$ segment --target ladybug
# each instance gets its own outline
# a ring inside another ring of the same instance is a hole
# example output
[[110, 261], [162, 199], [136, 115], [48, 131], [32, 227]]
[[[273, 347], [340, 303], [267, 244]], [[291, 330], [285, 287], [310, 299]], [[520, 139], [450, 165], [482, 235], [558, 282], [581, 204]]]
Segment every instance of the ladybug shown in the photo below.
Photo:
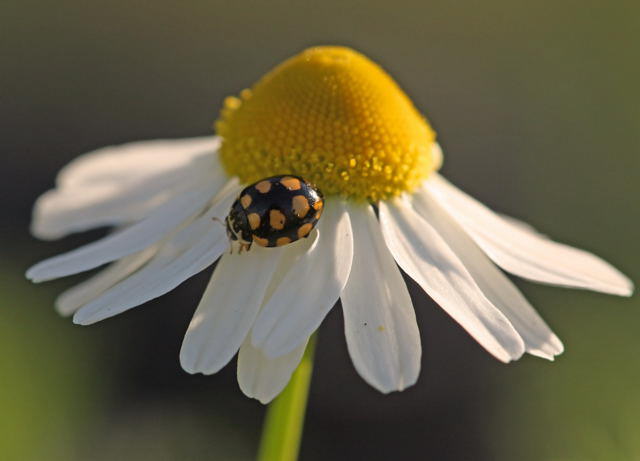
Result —
[[263, 247], [279, 247], [307, 237], [316, 225], [323, 211], [324, 201], [322, 192], [301, 177], [290, 175], [280, 175], [264, 179], [248, 186], [241, 191], [225, 220], [227, 232], [230, 241], [239, 241], [240, 251], [249, 250], [253, 242]]

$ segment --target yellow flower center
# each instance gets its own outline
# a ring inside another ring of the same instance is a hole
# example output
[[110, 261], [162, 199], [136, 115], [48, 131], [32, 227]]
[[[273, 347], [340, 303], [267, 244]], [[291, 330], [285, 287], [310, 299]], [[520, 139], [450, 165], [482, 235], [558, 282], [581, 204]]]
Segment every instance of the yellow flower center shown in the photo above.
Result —
[[354, 199], [376, 201], [411, 191], [437, 167], [431, 154], [435, 133], [407, 96], [382, 68], [358, 52], [345, 47], [314, 47], [287, 60], [268, 73], [249, 90], [243, 90], [238, 98], [228, 96], [215, 127], [222, 139], [221, 154], [222, 163], [229, 174], [238, 176], [243, 183], [251, 183], [266, 177], [281, 174], [293, 174], [301, 176], [313, 183], [326, 195], [338, 195]]

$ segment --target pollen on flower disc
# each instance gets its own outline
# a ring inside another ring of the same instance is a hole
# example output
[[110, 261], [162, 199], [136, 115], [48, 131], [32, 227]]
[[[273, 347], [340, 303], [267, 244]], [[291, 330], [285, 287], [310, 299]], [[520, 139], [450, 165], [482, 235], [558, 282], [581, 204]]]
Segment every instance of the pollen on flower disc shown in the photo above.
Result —
[[238, 176], [243, 183], [251, 183], [272, 175], [291, 174], [301, 176], [317, 186], [327, 195], [338, 195], [349, 198], [375, 201], [388, 198], [414, 189], [436, 167], [430, 154], [436, 136], [427, 122], [392, 78], [379, 66], [358, 52], [345, 47], [314, 47], [287, 60], [268, 73], [249, 90], [242, 91], [239, 98], [227, 97], [215, 130], [222, 138], [221, 155], [222, 163], [229, 174]]

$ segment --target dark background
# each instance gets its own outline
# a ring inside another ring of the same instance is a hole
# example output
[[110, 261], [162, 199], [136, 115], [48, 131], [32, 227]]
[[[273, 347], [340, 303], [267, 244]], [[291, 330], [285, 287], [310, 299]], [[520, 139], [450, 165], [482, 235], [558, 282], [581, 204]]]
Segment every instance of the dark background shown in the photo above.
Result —
[[[79, 327], [53, 313], [54, 295], [83, 277], [35, 286], [23, 280], [24, 269], [40, 259], [96, 238], [102, 230], [51, 243], [36, 242], [27, 232], [31, 203], [51, 185], [57, 170], [80, 153], [104, 145], [139, 139], [207, 134], [224, 97], [244, 89], [281, 60], [313, 44], [341, 44], [355, 47], [386, 67], [431, 120], [445, 150], [444, 174], [492, 207], [521, 218], [558, 239], [597, 252], [635, 279], [638, 275], [640, 106], [638, 97], [640, 8], [637, 2], [392, 1], [255, 2], [241, 1], [7, 1], [0, 4], [0, 149], [2, 161], [0, 241], [0, 460], [250, 460], [256, 449], [264, 407], [242, 395], [236, 386], [234, 363], [213, 377], [190, 376], [179, 369], [178, 354], [181, 340], [210, 270], [154, 302], [91, 327]], [[385, 397], [367, 386], [356, 374], [347, 355], [340, 309], [334, 309], [322, 326], [302, 454], [303, 460], [640, 460], [640, 317], [638, 296], [630, 300], [517, 282], [563, 340], [568, 350], [553, 363], [529, 357], [507, 366], [493, 360], [410, 281], [424, 346], [422, 373], [417, 386]]]

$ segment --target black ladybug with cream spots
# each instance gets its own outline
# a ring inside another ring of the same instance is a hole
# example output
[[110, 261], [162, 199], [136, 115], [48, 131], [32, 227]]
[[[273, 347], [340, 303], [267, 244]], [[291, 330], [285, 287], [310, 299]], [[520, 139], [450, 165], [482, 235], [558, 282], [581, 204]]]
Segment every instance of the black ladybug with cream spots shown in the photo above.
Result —
[[273, 247], [282, 246], [308, 236], [317, 223], [322, 213], [324, 203], [322, 193], [312, 185], [300, 177], [288, 175], [270, 177], [257, 182], [243, 189], [234, 203], [226, 219], [227, 233], [230, 239], [240, 243], [240, 251], [249, 249], [252, 243], [265, 247]]

